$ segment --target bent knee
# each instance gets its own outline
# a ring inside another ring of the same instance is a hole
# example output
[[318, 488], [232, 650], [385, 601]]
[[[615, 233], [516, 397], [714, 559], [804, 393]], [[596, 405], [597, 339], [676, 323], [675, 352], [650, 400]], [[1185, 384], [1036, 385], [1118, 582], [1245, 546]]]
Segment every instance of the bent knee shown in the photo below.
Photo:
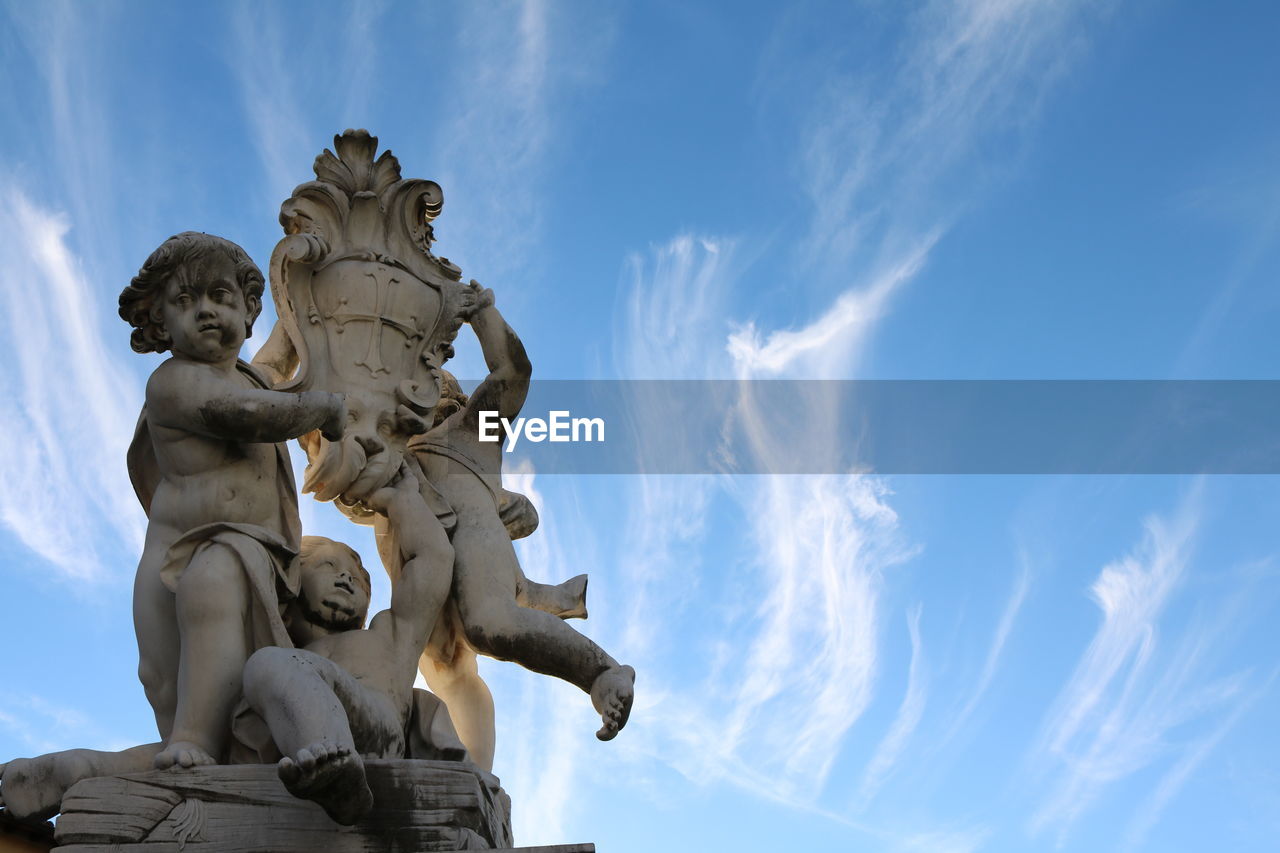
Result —
[[158, 666], [144, 661], [139, 663], [138, 676], [149, 703], [155, 708], [173, 708], [176, 704], [176, 673], [170, 673]]
[[271, 694], [275, 685], [280, 683], [285, 673], [296, 670], [303, 662], [298, 655], [297, 651], [278, 647], [264, 647], [253, 653], [246, 662], [243, 671], [243, 688], [246, 699], [256, 705], [258, 700]]

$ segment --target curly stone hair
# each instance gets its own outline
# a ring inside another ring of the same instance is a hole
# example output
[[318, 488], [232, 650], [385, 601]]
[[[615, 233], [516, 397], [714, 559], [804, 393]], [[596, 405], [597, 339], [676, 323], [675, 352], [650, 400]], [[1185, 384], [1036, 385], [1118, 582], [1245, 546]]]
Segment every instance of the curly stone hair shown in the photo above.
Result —
[[432, 427], [437, 426], [450, 416], [467, 405], [469, 399], [452, 373], [440, 368], [439, 373], [441, 396], [433, 415]]
[[169, 336], [161, 321], [160, 304], [166, 284], [177, 270], [206, 256], [220, 251], [235, 265], [236, 280], [244, 296], [248, 313], [246, 324], [246, 337], [251, 336], [253, 323], [259, 314], [265, 285], [262, 273], [241, 247], [223, 238], [199, 232], [188, 231], [170, 237], [150, 255], [138, 273], [119, 296], [119, 316], [133, 327], [131, 345], [134, 351], [141, 353], [153, 352], [162, 353], [170, 348]]

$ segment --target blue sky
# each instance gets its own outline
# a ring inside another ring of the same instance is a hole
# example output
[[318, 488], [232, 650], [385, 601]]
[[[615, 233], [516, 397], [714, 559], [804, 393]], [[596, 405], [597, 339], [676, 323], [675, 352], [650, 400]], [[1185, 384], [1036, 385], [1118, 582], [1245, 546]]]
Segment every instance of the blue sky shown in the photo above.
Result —
[[[1273, 379], [1280, 351], [1279, 15], [1273, 4], [977, 0], [957, 3], [348, 4], [7, 4], [0, 30], [6, 132], [0, 139], [1, 364], [0, 575], [5, 592], [0, 756], [151, 740], [150, 715], [137, 680], [128, 600], [145, 521], [128, 485], [123, 456], [154, 358], [132, 354], [114, 299], [148, 253], [170, 233], [195, 228], [232, 238], [264, 265], [279, 235], [277, 206], [343, 128], [366, 127], [398, 155], [406, 176], [436, 179], [446, 192], [436, 248], [493, 290], [543, 378]], [[500, 711], [497, 771], [514, 800], [518, 844], [594, 840], [601, 850], [1120, 851], [1274, 850], [1280, 833], [1278, 486], [1275, 477], [565, 477], [523, 469], [508, 478], [538, 501], [544, 525], [520, 550], [526, 573], [544, 581], [591, 573], [589, 633], [639, 672], [633, 720], [614, 743], [597, 743], [589, 703], [575, 688], [485, 661]], [[308, 498], [303, 526], [350, 542], [377, 565], [368, 535]], [[834, 449], [845, 432], [820, 409], [805, 413], [799, 440]], [[479, 375], [478, 351], [460, 346], [458, 374]], [[765, 437], [752, 450], [767, 471]]]

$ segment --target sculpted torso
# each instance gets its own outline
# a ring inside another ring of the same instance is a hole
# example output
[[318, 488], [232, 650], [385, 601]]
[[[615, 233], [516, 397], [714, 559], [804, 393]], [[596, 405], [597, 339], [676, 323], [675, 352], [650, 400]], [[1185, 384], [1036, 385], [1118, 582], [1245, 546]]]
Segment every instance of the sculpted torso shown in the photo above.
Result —
[[171, 403], [173, 396], [195, 386], [229, 384], [247, 391], [254, 387], [249, 379], [236, 371], [221, 376], [213, 375], [217, 368], [174, 360], [162, 364], [148, 383], [147, 396], [152, 440], [162, 476], [153, 500], [150, 521], [157, 536], [173, 539], [194, 528], [214, 521], [255, 524], [281, 534], [275, 472], [278, 451], [273, 443], [244, 442], [197, 432], [198, 427]]

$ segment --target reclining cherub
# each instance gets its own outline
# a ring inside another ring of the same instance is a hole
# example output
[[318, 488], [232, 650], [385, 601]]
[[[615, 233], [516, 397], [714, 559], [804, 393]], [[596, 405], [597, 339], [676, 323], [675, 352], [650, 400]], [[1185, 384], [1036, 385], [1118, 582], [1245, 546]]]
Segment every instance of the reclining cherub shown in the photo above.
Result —
[[294, 795], [318, 802], [337, 823], [352, 824], [372, 806], [372, 795], [366, 781], [362, 757], [395, 758], [404, 757], [418, 660], [449, 591], [453, 550], [439, 521], [423, 504], [415, 475], [405, 466], [398, 480], [365, 500], [370, 507], [391, 518], [403, 567], [393, 590], [390, 608], [375, 615], [366, 630], [359, 630], [369, 606], [369, 578], [354, 551], [342, 544], [307, 536], [300, 559], [301, 589], [297, 604], [306, 614], [301, 632], [290, 625], [299, 649], [266, 647], [254, 653], [244, 668], [244, 699], [265, 724], [282, 757], [277, 765], [280, 778]]

